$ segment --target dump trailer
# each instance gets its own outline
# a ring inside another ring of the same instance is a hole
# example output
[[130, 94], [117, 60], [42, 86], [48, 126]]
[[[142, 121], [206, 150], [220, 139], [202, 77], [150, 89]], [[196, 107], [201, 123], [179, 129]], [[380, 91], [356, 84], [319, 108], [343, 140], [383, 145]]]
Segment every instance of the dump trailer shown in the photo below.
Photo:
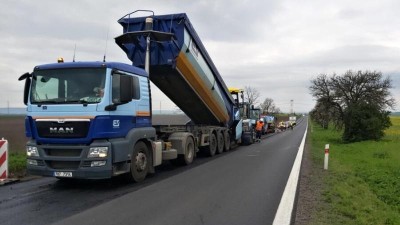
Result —
[[[130, 13], [118, 21], [123, 26], [124, 34], [116, 38], [116, 43], [124, 50], [134, 66], [145, 68], [146, 42], [148, 37], [150, 37], [150, 80], [184, 112], [190, 117], [195, 124], [200, 124], [230, 126], [233, 122], [233, 118], [234, 102], [225, 84], [197, 34], [185, 13], [179, 14], [133, 18]], [[150, 21], [146, 26], [146, 19]]]
[[296, 120], [297, 122], [296, 116], [289, 116], [289, 122], [291, 126], [296, 126]]
[[[177, 164], [190, 164], [200, 150], [210, 156], [230, 150], [232, 142], [240, 143], [242, 136], [242, 121], [239, 110], [225, 84], [185, 13], [159, 16], [153, 14], [147, 17], [134, 17], [135, 11], [117, 20], [123, 26], [123, 34], [115, 38], [116, 43], [125, 51], [132, 65], [114, 62], [65, 62], [61, 59], [56, 63], [35, 66], [32, 73], [25, 73], [18, 80], [25, 80], [24, 102], [27, 106], [27, 115], [25, 121], [26, 135], [29, 139], [26, 146], [27, 160], [27, 172], [34, 175], [53, 176], [62, 179], [102, 179], [120, 175], [137, 182], [144, 180], [148, 173], [153, 173], [157, 166], [168, 160]], [[153, 125], [150, 80], [162, 91], [191, 119], [182, 118], [173, 123], [169, 120]]]

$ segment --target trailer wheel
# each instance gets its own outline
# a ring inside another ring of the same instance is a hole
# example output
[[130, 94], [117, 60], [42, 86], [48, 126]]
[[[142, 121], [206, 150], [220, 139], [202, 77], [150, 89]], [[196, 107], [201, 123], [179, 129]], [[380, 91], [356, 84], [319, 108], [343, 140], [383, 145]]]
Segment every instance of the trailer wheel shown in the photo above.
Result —
[[217, 139], [215, 134], [213, 132], [210, 136], [209, 145], [206, 151], [206, 154], [211, 157], [215, 155], [217, 148]]
[[130, 166], [131, 177], [135, 182], [139, 182], [143, 181], [146, 177], [149, 170], [149, 162], [150, 164], [148, 149], [145, 143], [139, 141], [135, 146], [132, 153], [131, 160], [131, 168]]
[[224, 151], [229, 151], [231, 146], [229, 145], [231, 144], [230, 137], [228, 130], [225, 130], [223, 134], [224, 138]]
[[224, 149], [224, 142], [225, 142], [223, 133], [221, 132], [223, 131], [221, 131], [217, 133], [217, 153], [219, 154], [223, 153]]

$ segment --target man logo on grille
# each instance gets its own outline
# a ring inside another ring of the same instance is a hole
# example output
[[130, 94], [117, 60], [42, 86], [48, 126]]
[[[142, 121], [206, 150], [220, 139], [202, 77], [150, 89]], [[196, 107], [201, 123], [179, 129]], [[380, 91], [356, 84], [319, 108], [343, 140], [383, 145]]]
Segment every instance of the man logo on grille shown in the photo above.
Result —
[[74, 132], [74, 128], [72, 127], [50, 127], [50, 133], [55, 134], [73, 134]]

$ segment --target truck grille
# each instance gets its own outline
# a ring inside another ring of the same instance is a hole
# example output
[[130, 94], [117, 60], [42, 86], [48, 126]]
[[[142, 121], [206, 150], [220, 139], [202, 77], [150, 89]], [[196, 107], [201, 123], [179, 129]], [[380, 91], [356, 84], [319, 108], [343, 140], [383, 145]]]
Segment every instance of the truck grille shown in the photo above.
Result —
[[51, 149], [45, 148], [44, 150], [46, 154], [46, 155], [50, 156], [65, 157], [80, 157], [81, 155], [82, 149]]
[[87, 136], [89, 129], [90, 125], [90, 121], [69, 121], [63, 122], [61, 123], [56, 121], [50, 120], [42, 120], [40, 121], [36, 121], [36, 124], [38, 135], [43, 138], [83, 138]]
[[46, 161], [47, 166], [53, 169], [61, 169], [70, 170], [74, 170], [78, 169], [79, 165], [80, 165], [80, 161]]

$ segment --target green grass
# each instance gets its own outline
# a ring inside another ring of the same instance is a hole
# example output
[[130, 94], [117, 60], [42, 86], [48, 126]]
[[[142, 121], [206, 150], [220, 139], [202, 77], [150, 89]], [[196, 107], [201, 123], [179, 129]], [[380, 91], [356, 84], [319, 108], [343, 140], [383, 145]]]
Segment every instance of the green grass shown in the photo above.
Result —
[[316, 169], [323, 169], [324, 148], [326, 144], [330, 144], [329, 167], [328, 171], [322, 171], [323, 186], [319, 203], [311, 224], [358, 224], [362, 225], [369, 224], [373, 225], [384, 224], [400, 224], [400, 117], [391, 117], [393, 125], [386, 132], [385, 138], [379, 142], [375, 141], [367, 141], [349, 144], [345, 144], [341, 142], [341, 133], [333, 130], [324, 130], [311, 122], [312, 130], [309, 136], [311, 145], [312, 158]]
[[17, 152], [15, 153], [9, 153], [9, 177], [14, 177], [12, 178], [24, 176], [25, 175], [26, 167], [26, 155], [25, 153]]

